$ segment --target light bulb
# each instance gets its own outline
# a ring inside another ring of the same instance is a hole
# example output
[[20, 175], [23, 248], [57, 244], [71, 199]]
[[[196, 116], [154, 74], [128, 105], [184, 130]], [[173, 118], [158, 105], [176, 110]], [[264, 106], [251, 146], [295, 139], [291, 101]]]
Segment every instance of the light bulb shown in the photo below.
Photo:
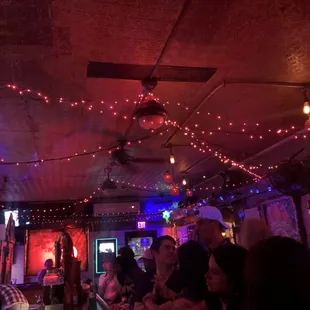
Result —
[[175, 159], [173, 155], [171, 153], [170, 158], [170, 162], [171, 164], [175, 164]]
[[187, 183], [186, 179], [184, 178], [186, 177], [183, 177], [182, 184], [185, 186]]
[[310, 108], [309, 103], [310, 102], [306, 101], [304, 102], [303, 111], [304, 114], [309, 114], [310, 112]]

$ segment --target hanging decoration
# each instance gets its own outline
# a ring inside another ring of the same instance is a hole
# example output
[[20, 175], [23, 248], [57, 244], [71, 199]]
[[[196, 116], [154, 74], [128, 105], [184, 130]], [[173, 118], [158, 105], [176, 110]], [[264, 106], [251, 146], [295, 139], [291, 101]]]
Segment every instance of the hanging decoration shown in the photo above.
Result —
[[163, 219], [165, 220], [167, 224], [170, 222], [170, 215], [172, 211], [167, 211], [167, 210], [163, 212], [162, 215]]
[[169, 171], [166, 171], [165, 175], [164, 173], [164, 183], [167, 184], [171, 184], [173, 182], [173, 178], [171, 174], [170, 175]]
[[192, 197], [193, 195], [193, 191], [189, 189], [187, 189], [186, 192], [186, 196], [188, 197]]
[[171, 190], [170, 188], [170, 192], [171, 196], [178, 196], [180, 194], [179, 187], [178, 189], [177, 185], [172, 185]]

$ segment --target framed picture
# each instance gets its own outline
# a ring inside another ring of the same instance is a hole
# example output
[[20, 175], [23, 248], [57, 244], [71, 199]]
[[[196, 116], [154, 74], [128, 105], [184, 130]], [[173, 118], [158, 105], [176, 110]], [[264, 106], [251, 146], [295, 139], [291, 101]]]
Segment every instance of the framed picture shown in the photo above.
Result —
[[111, 257], [111, 256], [115, 258], [117, 256], [118, 246], [118, 242], [117, 238], [100, 238], [95, 240], [95, 274], [97, 275], [105, 273], [106, 271], [104, 270], [103, 263], [106, 258], [107, 257]]
[[274, 236], [284, 236], [292, 238], [296, 240], [300, 241], [300, 235], [299, 231], [295, 205], [291, 197], [282, 196], [276, 199], [264, 201], [261, 205], [262, 218], [265, 218], [268, 225], [271, 231]]

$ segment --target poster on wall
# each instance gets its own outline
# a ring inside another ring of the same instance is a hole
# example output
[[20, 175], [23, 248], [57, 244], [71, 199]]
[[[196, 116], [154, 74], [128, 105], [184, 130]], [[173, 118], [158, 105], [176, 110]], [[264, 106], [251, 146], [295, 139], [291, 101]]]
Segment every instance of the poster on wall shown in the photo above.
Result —
[[[55, 262], [55, 242], [61, 232], [57, 232], [50, 230], [36, 230], [34, 231], [30, 230], [27, 241], [26, 274], [28, 276], [34, 276], [38, 274], [40, 270], [44, 268], [44, 262], [48, 259], [53, 259]], [[87, 233], [84, 229], [80, 229], [68, 229], [68, 232], [71, 238], [72, 238], [73, 244], [77, 251], [77, 259], [81, 261], [81, 271], [87, 271], [88, 259]]]
[[261, 210], [273, 235], [276, 236], [283, 236], [292, 238], [300, 242], [300, 236], [299, 232], [297, 219], [295, 206], [293, 201], [291, 197], [282, 197], [273, 200], [269, 200], [262, 203]]

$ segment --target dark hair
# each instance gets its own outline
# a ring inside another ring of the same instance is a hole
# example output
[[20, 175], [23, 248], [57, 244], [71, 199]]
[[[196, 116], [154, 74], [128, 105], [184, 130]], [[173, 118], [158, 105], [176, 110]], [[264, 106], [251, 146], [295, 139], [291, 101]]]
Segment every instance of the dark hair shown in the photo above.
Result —
[[45, 268], [47, 264], [50, 263], [53, 265], [53, 260], [51, 259], [47, 259], [44, 264]]
[[185, 297], [193, 301], [198, 300], [204, 300], [207, 292], [206, 282], [205, 279], [205, 275], [208, 269], [207, 260], [207, 254], [204, 248], [198, 243], [194, 241], [188, 241], [180, 246], [178, 249], [179, 271], [182, 283], [182, 287], [184, 287], [184, 291]]
[[135, 255], [133, 251], [129, 246], [125, 246], [125, 247], [120, 248], [118, 252], [119, 256], [123, 257], [124, 259], [129, 260], [134, 259]]
[[103, 253], [103, 262], [105, 262], [114, 263], [115, 259], [115, 257], [114, 253]]
[[155, 239], [152, 244], [150, 248], [153, 251], [159, 252], [159, 249], [163, 241], [166, 240], [171, 241], [175, 246], [176, 244], [176, 242], [171, 236], [167, 235], [163, 235], [165, 236], [161, 236]]
[[244, 270], [245, 262], [247, 254], [247, 250], [239, 245], [231, 244], [224, 244], [214, 249], [212, 255], [215, 261], [224, 274], [226, 275], [230, 285], [231, 289], [228, 298], [227, 309], [238, 309], [242, 308], [244, 295]]
[[250, 251], [246, 262], [245, 275], [247, 294], [247, 301], [246, 303], [247, 309], [256, 310], [267, 310], [265, 309], [280, 310], [293, 309], [304, 310], [310, 308], [310, 253], [308, 248], [304, 245], [292, 239], [284, 237], [273, 237], [256, 244]]

